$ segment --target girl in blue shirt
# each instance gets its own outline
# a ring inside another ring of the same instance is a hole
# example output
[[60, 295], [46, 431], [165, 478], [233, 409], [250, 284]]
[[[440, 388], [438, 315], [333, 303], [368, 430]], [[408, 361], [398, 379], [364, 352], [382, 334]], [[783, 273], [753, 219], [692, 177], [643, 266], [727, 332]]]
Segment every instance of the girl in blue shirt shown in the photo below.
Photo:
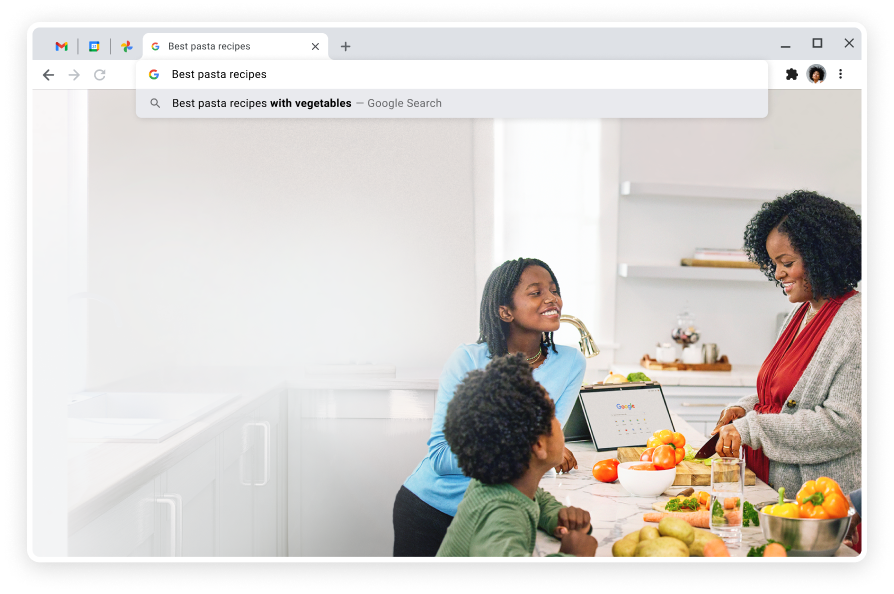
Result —
[[[492, 358], [510, 353], [521, 353], [534, 370], [533, 376], [547, 391], [555, 403], [556, 416], [564, 427], [581, 387], [586, 365], [584, 357], [578, 349], [553, 344], [552, 335], [559, 328], [562, 304], [558, 282], [548, 265], [537, 259], [521, 258], [505, 262], [491, 273], [485, 286], [480, 309], [480, 334], [477, 343], [460, 345], [446, 363], [440, 379], [427, 454], [397, 493], [393, 512], [394, 538], [394, 556], [435, 556], [470, 480], [463, 474], [443, 435], [443, 428], [447, 407], [457, 386], [469, 371], [484, 368]], [[565, 447], [563, 463], [555, 470], [565, 472], [578, 466], [573, 454]]]

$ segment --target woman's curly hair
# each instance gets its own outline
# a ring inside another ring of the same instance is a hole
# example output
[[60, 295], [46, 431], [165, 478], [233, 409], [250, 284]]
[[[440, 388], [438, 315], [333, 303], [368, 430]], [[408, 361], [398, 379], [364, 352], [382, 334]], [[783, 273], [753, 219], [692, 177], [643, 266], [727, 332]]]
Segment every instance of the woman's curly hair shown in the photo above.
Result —
[[811, 191], [798, 190], [764, 204], [747, 225], [744, 236], [744, 248], [750, 260], [758, 264], [768, 279], [773, 281], [781, 288], [782, 284], [775, 279], [776, 265], [766, 250], [766, 241], [769, 234], [774, 228], [787, 237], [803, 261], [809, 283], [815, 298], [838, 297], [854, 289], [861, 278], [861, 218], [849, 206]]
[[553, 402], [546, 395], [545, 389], [533, 378], [531, 367], [520, 354], [495, 357], [483, 370], [472, 370], [457, 387], [453, 398], [448, 405], [444, 427], [444, 436], [464, 474], [487, 484], [505, 483], [522, 476], [528, 467], [531, 456], [531, 449], [541, 435], [551, 435], [555, 410]]

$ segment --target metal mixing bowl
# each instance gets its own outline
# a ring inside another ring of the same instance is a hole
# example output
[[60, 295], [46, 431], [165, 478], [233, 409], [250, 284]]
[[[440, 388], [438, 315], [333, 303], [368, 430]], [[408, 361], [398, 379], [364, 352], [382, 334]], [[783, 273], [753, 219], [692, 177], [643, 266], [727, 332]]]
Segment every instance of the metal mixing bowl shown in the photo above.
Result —
[[[846, 517], [834, 519], [794, 519], [768, 515], [760, 512], [767, 503], [759, 507], [760, 527], [765, 538], [773, 540], [791, 548], [788, 556], [833, 556], [840, 547], [848, 529], [851, 518], [855, 513], [855, 509], [851, 506]], [[787, 499], [784, 502], [791, 503], [796, 501]]]

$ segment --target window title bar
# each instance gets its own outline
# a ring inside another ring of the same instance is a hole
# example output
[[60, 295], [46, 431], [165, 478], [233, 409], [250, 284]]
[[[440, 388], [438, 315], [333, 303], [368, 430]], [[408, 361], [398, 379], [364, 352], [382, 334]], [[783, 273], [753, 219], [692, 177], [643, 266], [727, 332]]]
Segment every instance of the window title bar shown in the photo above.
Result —
[[[399, 27], [375, 25], [341, 26], [281, 26], [228, 27], [188, 25], [180, 26], [75, 26], [40, 24], [32, 28], [32, 60], [88, 59], [134, 60], [149, 56], [141, 41], [148, 34], [186, 36], [200, 34], [318, 34], [327, 37], [328, 56], [335, 60], [455, 59], [460, 60], [485, 59], [598, 59], [605, 60], [628, 59], [644, 60], [651, 59], [687, 60], [700, 59], [738, 60], [744, 59], [859, 60], [863, 57], [864, 34], [858, 25], [759, 25], [747, 27], [740, 24], [704, 23], [699, 26], [663, 24], [659, 27], [619, 24], [615, 25], [557, 24], [534, 27], [516, 24], [465, 24], [454, 26], [414, 24]], [[57, 44], [67, 44], [67, 48], [57, 49]]]

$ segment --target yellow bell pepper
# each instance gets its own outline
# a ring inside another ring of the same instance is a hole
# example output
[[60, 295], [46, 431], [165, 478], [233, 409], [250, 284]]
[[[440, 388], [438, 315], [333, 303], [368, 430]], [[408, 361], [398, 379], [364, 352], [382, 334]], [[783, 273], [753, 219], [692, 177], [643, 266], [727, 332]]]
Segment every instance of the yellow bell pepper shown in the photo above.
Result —
[[800, 517], [800, 506], [796, 503], [784, 503], [784, 489], [782, 486], [779, 490], [778, 502], [777, 505], [764, 507], [764, 511], [774, 516], [792, 518], [796, 519]]
[[795, 518], [796, 519], [800, 517], [800, 508], [798, 504], [794, 503], [784, 503], [773, 507], [772, 515], [779, 517]]

